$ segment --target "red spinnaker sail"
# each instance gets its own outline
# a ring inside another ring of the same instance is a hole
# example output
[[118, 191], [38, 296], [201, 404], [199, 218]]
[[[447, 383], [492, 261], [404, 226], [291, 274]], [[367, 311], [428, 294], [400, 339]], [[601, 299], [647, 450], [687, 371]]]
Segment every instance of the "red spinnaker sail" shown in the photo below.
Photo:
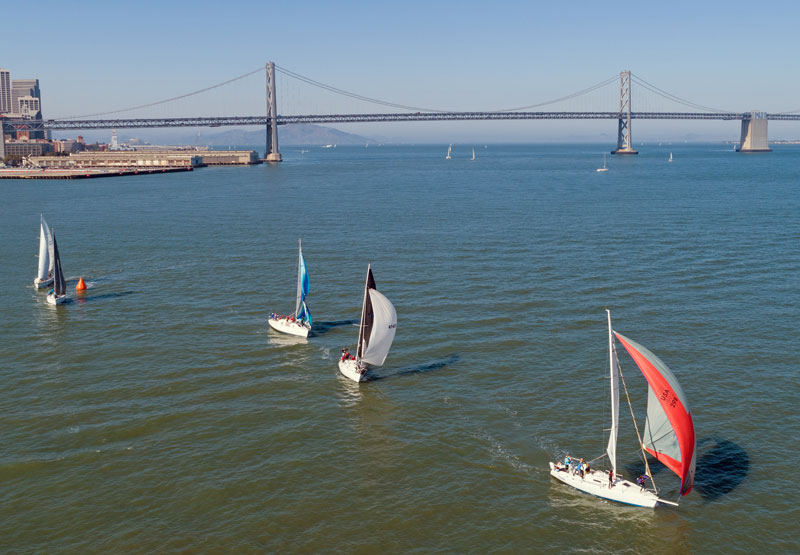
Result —
[[620, 341], [642, 372], [650, 387], [648, 403], [648, 421], [643, 441], [646, 450], [681, 478], [681, 494], [686, 495], [691, 491], [694, 479], [696, 459], [695, 452], [696, 441], [693, 422], [686, 397], [673, 373], [657, 356], [636, 342], [614, 331], [615, 336]]

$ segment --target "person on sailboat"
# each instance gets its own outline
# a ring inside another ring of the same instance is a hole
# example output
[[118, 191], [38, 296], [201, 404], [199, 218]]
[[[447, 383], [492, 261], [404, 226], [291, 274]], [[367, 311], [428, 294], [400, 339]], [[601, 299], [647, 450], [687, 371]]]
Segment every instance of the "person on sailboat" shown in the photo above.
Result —
[[637, 478], [637, 483], [640, 487], [640, 491], [643, 491], [645, 486], [645, 482], [649, 477], [645, 474], [641, 475]]
[[609, 470], [608, 474], [609, 484], [609, 489], [613, 487], [614, 475], [613, 470]]

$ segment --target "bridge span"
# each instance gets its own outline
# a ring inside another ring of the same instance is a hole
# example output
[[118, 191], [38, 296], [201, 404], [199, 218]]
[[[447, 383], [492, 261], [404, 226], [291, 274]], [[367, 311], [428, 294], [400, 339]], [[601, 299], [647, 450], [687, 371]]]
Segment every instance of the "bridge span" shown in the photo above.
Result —
[[9, 131], [186, 127], [266, 126], [266, 160], [272, 162], [282, 161], [278, 145], [278, 126], [301, 124], [450, 121], [545, 120], [618, 120], [617, 147], [612, 154], [636, 154], [631, 141], [631, 121], [635, 119], [662, 120], [741, 120], [740, 152], [768, 152], [767, 120], [799, 121], [800, 114], [753, 112], [636, 112], [631, 109], [631, 71], [620, 72], [620, 102], [618, 111], [479, 111], [415, 112], [411, 111], [395, 113], [278, 115], [275, 80], [275, 63], [269, 62], [266, 66], [266, 115], [259, 116], [162, 118], [68, 119], [35, 120], [5, 118], [1, 120], [3, 129]]

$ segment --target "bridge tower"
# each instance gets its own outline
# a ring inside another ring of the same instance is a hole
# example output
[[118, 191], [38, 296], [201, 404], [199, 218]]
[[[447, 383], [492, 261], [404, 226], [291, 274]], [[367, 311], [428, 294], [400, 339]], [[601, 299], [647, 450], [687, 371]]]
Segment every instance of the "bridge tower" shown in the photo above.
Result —
[[275, 82], [275, 66], [274, 62], [268, 62], [266, 66], [266, 116], [267, 120], [266, 131], [266, 153], [265, 158], [267, 162], [281, 162], [282, 160], [278, 145], [277, 106]]
[[631, 71], [624, 71], [620, 73], [620, 98], [618, 128], [618, 140], [616, 150], [612, 151], [611, 154], [628, 155], [634, 155], [639, 153], [632, 148], [631, 133]]
[[770, 152], [768, 141], [768, 121], [766, 112], [754, 112], [750, 112], [750, 118], [742, 118], [740, 145], [737, 151], [746, 153], [751, 152]]

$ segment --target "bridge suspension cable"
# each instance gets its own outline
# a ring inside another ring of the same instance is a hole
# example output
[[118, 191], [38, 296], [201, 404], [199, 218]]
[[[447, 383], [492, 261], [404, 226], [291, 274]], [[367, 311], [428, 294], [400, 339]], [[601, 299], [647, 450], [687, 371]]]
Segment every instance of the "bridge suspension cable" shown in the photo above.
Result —
[[578, 97], [603, 87], [619, 79], [619, 75], [615, 75], [597, 84], [577, 92], [559, 98], [539, 103], [526, 106], [496, 110], [498, 112], [508, 112], [529, 110], [530, 109], [556, 103]]
[[713, 108], [698, 104], [682, 98], [665, 91], [654, 85], [646, 81], [642, 78], [635, 74], [631, 73], [634, 82], [653, 93], [666, 99], [691, 108], [712, 112], [727, 113], [732, 111]]
[[436, 112], [448, 112], [451, 110], [445, 110], [417, 107], [399, 104], [368, 97], [340, 89], [301, 75], [280, 66], [276, 64], [275, 67], [277, 71], [285, 75], [319, 88], [338, 94], [352, 98], [384, 106], [415, 111]]
[[121, 113], [155, 106], [182, 99], [206, 92], [245, 78], [249, 76], [265, 70], [264, 66], [263, 66], [234, 78], [188, 93], [171, 98], [133, 107], [97, 113], [75, 116], [71, 116], [60, 118], [56, 118], [56, 120], [69, 120], [87, 118]]

